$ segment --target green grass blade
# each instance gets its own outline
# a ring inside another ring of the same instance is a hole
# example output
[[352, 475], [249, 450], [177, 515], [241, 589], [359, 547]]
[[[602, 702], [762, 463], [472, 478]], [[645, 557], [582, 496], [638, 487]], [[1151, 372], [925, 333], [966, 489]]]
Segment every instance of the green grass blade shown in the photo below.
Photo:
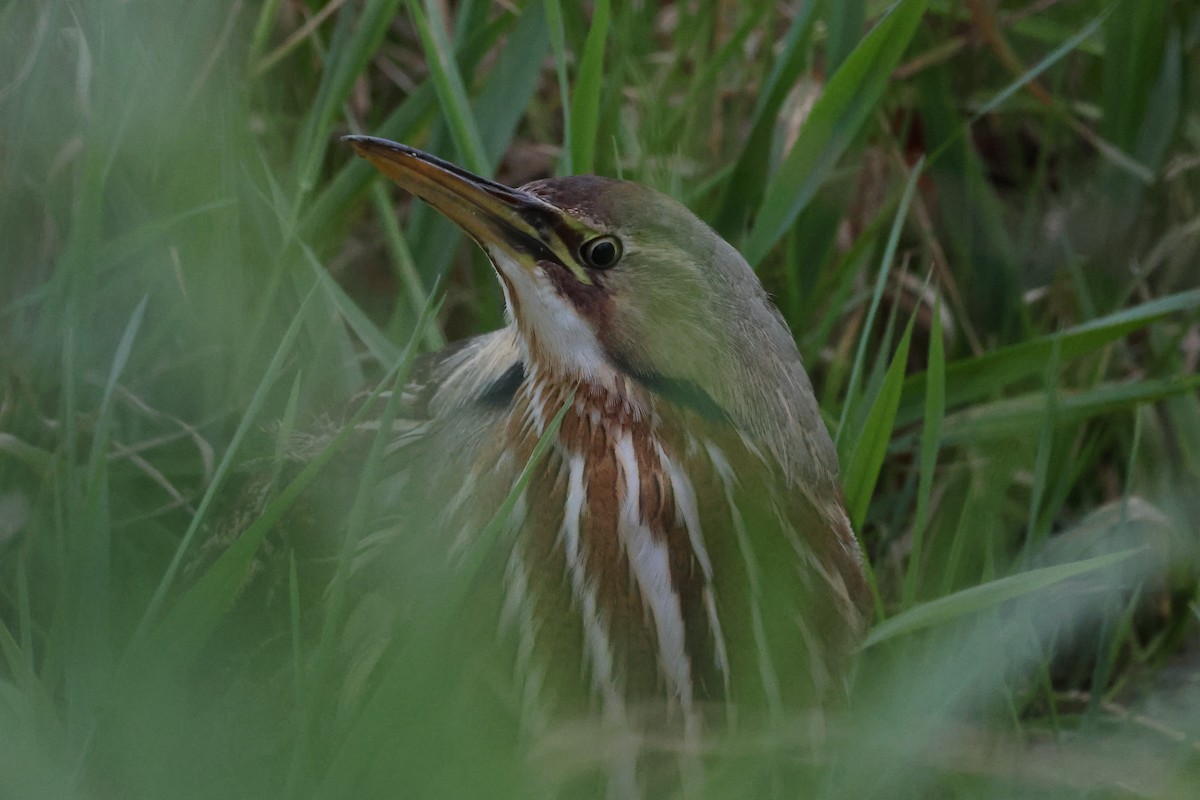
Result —
[[859, 402], [859, 385], [865, 365], [868, 345], [874, 333], [875, 321], [883, 296], [891, 266], [894, 262], [899, 239], [923, 164], [923, 159], [917, 162], [910, 173], [891, 227], [872, 294], [870, 306], [864, 322], [850, 376], [835, 438], [835, 444], [839, 446], [851, 411]]
[[[1121, 1], [1117, 0], [1106, 8], [1075, 34], [1057, 47], [1048, 55], [1024, 72], [981, 105], [970, 118], [961, 125], [954, 135], [946, 139], [928, 158], [934, 162], [975, 123], [998, 108], [1019, 91], [1094, 35]], [[1108, 161], [1144, 183], [1150, 183], [1154, 178], [1154, 173], [1119, 147], [1094, 136], [1091, 141]]]
[[118, 383], [126, 368], [147, 307], [148, 296], [143, 296], [127, 323], [117, 346], [100, 401], [88, 462], [83, 474], [82, 497], [73, 496], [66, 548], [71, 600], [69, 637], [66, 643], [71, 663], [83, 667], [67, 671], [66, 693], [69, 726], [77, 733], [91, 730], [101, 685], [99, 676], [112, 665], [112, 644], [106, 633], [111, 628], [112, 596], [112, 533], [110, 507], [109, 447], [114, 411], [113, 401]]
[[910, 321], [892, 359], [880, 389], [871, 406], [859, 437], [849, 459], [843, 460], [846, 506], [853, 527], [859, 531], [863, 522], [887, 452], [901, 393], [915, 316]]
[[[302, 219], [302, 229], [310, 236], [319, 233], [342, 213], [355, 197], [361, 193], [367, 185], [379, 177], [378, 171], [363, 159], [355, 157], [347, 160], [329, 183], [322, 186], [308, 207]], [[408, 96], [402, 104], [370, 132], [379, 137], [402, 141], [410, 140], [437, 103], [437, 94], [432, 81], [426, 81]]]
[[[694, 78], [688, 77], [686, 97], [673, 112], [664, 128], [667, 140], [677, 140], [696, 127], [694, 110], [705, 107], [706, 100], [719, 95], [722, 89], [721, 78], [737, 67], [751, 37], [761, 30], [765, 19], [773, 10], [768, 4], [752, 4], [742, 10], [745, 14], [734, 31], [715, 53], [703, 60], [703, 68]], [[737, 160], [730, 160], [718, 167], [712, 175], [689, 188], [682, 198], [687, 205], [693, 206], [696, 198], [704, 196], [726, 184]], [[805, 4], [793, 19], [791, 27], [796, 28], [798, 16], [808, 17], [810, 4]], [[755, 111], [762, 105], [768, 91], [765, 87], [758, 95]], [[752, 207], [757, 204], [759, 194], [745, 199], [746, 204]], [[781, 53], [789, 51], [790, 31], [780, 49]], [[745, 155], [748, 144], [738, 144], [738, 159]], [[777, 69], [785, 56], [779, 55], [776, 62]], [[766, 117], [773, 119], [776, 113], [773, 109]], [[769, 145], [761, 155], [769, 156]], [[612, 122], [614, 128], [620, 124], [615, 118]], [[756, 113], [750, 119], [757, 120], [760, 114]]]
[[555, 441], [564, 418], [574, 403], [575, 390], [571, 390], [561, 407], [542, 433], [521, 473], [499, 507], [481, 532], [459, 564], [462, 578], [458, 585], [465, 589], [471, 585], [473, 577], [482, 566], [496, 539], [507, 524], [513, 509], [548, 450]]
[[[421, 647], [407, 649], [380, 682], [373, 695], [363, 706], [364, 710], [341, 740], [314, 796], [324, 798], [337, 798], [345, 795], [345, 787], [354, 786], [371, 761], [377, 757], [378, 731], [388, 730], [394, 720], [396, 707], [405, 707], [405, 700], [411, 701], [413, 675], [423, 671], [414, 667], [409, 659], [422, 659]], [[444, 591], [437, 599], [437, 609], [427, 609], [421, 629], [410, 632], [412, 641], [420, 645], [443, 638], [447, 635], [440, 627], [446, 619], [441, 610], [462, 608], [469, 598], [473, 580], [494, 550], [497, 538], [503, 533], [517, 501], [525, 489], [534, 471], [556, 439], [562, 422], [573, 403], [573, 392], [542, 433], [519, 477], [487, 524], [455, 567], [455, 579], [444, 587]]]
[[967, 127], [993, 111], [1052, 66], [1078, 47], [1081, 43], [1094, 35], [1117, 4], [1113, 3], [1109, 6], [1075, 34], [988, 100], [976, 110]]
[[401, 353], [375, 325], [332, 277], [306, 245], [303, 251], [320, 288], [377, 361], [382, 364], [394, 364], [399, 360]]
[[[509, 31], [513, 15], [501, 15], [484, 33], [472, 38], [471, 42], [493, 42], [503, 31], [508, 33], [506, 46], [500, 50], [493, 68], [485, 78], [473, 105], [474, 118], [484, 127], [480, 130], [488, 166], [481, 174], [492, 175], [508, 147], [525, 108], [538, 87], [542, 57], [548, 46], [548, 33], [541, 9], [535, 8], [518, 18]], [[415, 261], [427, 279], [440, 277], [446, 273], [463, 238], [459, 228], [423, 203], [412, 209], [408, 222], [408, 238]], [[438, 125], [427, 147], [433, 152], [447, 156], [450, 143]], [[464, 72], [472, 62], [483, 56], [482, 47], [471, 44], [461, 57]]]
[[571, 153], [571, 171], [578, 174], [591, 174], [594, 169], [606, 43], [611, 19], [611, 0], [597, 0], [577, 73], [570, 109], [571, 122], [569, 128], [571, 136], [568, 142]]
[[933, 322], [930, 335], [927, 389], [918, 463], [917, 507], [913, 524], [912, 543], [907, 570], [901, 596], [901, 605], [905, 608], [911, 606], [915, 598], [922, 561], [924, 538], [929, 516], [929, 511], [945, 412], [945, 362], [941, 306], [940, 302], [933, 308]]
[[1148, 92], [1146, 112], [1141, 122], [1138, 136], [1132, 147], [1132, 158], [1154, 170], [1158, 170], [1163, 161], [1177, 126], [1181, 109], [1182, 86], [1184, 78], [1181, 36], [1178, 28], [1172, 27], [1168, 34], [1167, 45], [1164, 49], [1160, 74]]
[[89, 477], [94, 477], [100, 471], [100, 463], [106, 458], [108, 437], [112, 422], [112, 402], [118, 381], [128, 362], [135, 339], [143, 321], [149, 297], [143, 296], [130, 318], [119, 341], [106, 381], [101, 400], [90, 456], [88, 471]]
[[740, 149], [732, 171], [724, 186], [720, 208], [714, 220], [714, 227], [729, 238], [739, 233], [748, 211], [761, 201], [763, 188], [767, 182], [775, 124], [780, 109], [792, 88], [801, 77], [808, 58], [808, 44], [815, 17], [816, 2], [803, 3], [790, 25], [755, 108], [748, 133]]
[[[386, 190], [382, 182], [374, 182], [371, 187], [370, 194], [372, 203], [396, 271], [398, 280], [408, 297], [411, 310], [418, 314], [429, 303], [429, 295], [423, 284], [423, 280], [414, 262], [410, 248], [397, 220]], [[436, 319], [427, 326], [424, 339], [426, 347], [433, 352], [440, 349], [446, 344]]]
[[58, 716], [55, 712], [55, 702], [40, 678], [35, 668], [34, 654], [25, 646], [18, 643], [3, 620], [0, 620], [0, 651], [8, 668], [6, 673], [39, 710], [39, 717], [46, 725], [56, 732], [59, 727]]
[[1040, 539], [1038, 522], [1049, 478], [1050, 462], [1059, 407], [1059, 386], [1061, 351], [1057, 341], [1044, 370], [1044, 403], [1036, 451], [1033, 481], [1030, 494], [1030, 507], [1028, 512], [1022, 556], [1024, 565], [1028, 566]]
[[259, 55], [265, 50], [266, 43], [276, 19], [282, 0], [264, 0], [259, 9], [259, 13], [253, 29], [250, 45], [247, 52], [247, 65], [257, 63]]
[[169, 610], [151, 635], [159, 644], [157, 649], [165, 654], [175, 663], [185, 663], [193, 657], [232, 605], [240, 591], [260, 543], [274, 525], [318, 476], [326, 464], [336, 455], [383, 390], [390, 384], [401, 365], [397, 364], [385, 377], [347, 424], [323, 450], [311, 460], [280, 494], [271, 500], [251, 525], [244, 530], [230, 547], [186, 590]]
[[232, 199], [222, 199], [198, 205], [168, 216], [161, 217], [107, 240], [95, 250], [91, 258], [96, 269], [102, 270], [116, 266], [132, 258], [136, 255], [160, 244], [170, 234], [175, 234], [186, 222], [209, 216], [213, 212], [233, 206], [237, 203]]
[[851, 52], [858, 41], [865, 21], [866, 12], [864, 0], [836, 0], [828, 4], [827, 70], [833, 74]]
[[1101, 61], [1101, 85], [1104, 113], [1101, 123], [1102, 134], [1116, 146], [1127, 152], [1132, 152], [1138, 138], [1139, 128], [1149, 104], [1159, 62], [1145, 55], [1162, 51], [1161, 40], [1170, 24], [1163, 18], [1169, 16], [1164, 8], [1155, 4], [1126, 0], [1113, 3], [1106, 11], [1103, 37], [1106, 57]]
[[[364, 160], [350, 157], [343, 165], [329, 184], [324, 186], [303, 215], [303, 230], [311, 236], [324, 232], [369, 183], [378, 178], [378, 172]], [[374, 135], [403, 142], [412, 142], [438, 105], [439, 96], [433, 80], [426, 80], [405, 97], [404, 101], [370, 132]], [[494, 78], [502, 81], [509, 93], [501, 107], [509, 116], [518, 117], [527, 105], [529, 94], [523, 94], [525, 82], [509, 77], [515, 73], [503, 64], [506, 59], [518, 59], [520, 55], [544, 52], [546, 44], [531, 47], [529, 38], [520, 34], [521, 27], [536, 23], [536, 19], [526, 22], [526, 18], [541, 16], [533, 11], [523, 14], [511, 36], [517, 54], [504, 50], [480, 93], [481, 106]], [[473, 31], [457, 55], [464, 67], [477, 63], [508, 30], [508, 19], [503, 17], [480, 31]], [[509, 131], [503, 140], [506, 145], [511, 135], [512, 125], [488, 115], [488, 111], [481, 107], [476, 117], [488, 120], [488, 129], [482, 132], [485, 150], [490, 155], [495, 154], [494, 137], [496, 132]], [[532, 70], [538, 59], [530, 57], [524, 61], [526, 69]]]
[[926, 6], [926, 0], [906, 0], [894, 5], [889, 13], [863, 39], [829, 81], [813, 108], [789, 154], [767, 185], [758, 214], [743, 247], [743, 253], [752, 266], [757, 266], [785, 233], [831, 173], [843, 153], [860, 134], [865, 123], [876, 109], [889, 82], [891, 73], [911, 41]]
[[334, 575], [326, 591], [320, 636], [313, 657], [313, 666], [304, 683], [307, 689], [301, 697], [300, 725], [285, 795], [295, 797], [298, 785], [304, 778], [316, 746], [315, 736], [321, 709], [329, 696], [336, 695], [336, 690], [327, 686], [337, 653], [338, 634], [344, 623], [345, 604], [348, 596], [353, 556], [368, 526], [378, 483], [378, 468], [392, 439], [390, 434], [404, 395], [404, 390], [418, 349], [417, 345], [433, 306], [427, 303], [417, 330], [405, 351], [400, 365], [391, 382], [391, 390], [365, 462], [342, 541]]
[[330, 16], [340, 8], [346, 0], [328, 0], [318, 12], [307, 19], [304, 25], [294, 31], [288, 38], [269, 54], [254, 62], [251, 71], [252, 76], [257, 78], [269, 71], [277, 64], [286, 59], [288, 55], [307, 41], [314, 42], [316, 29]]
[[560, 0], [545, 0], [544, 5], [546, 13], [551, 44], [553, 52], [561, 106], [563, 110], [563, 147], [559, 166], [560, 174], [574, 174], [575, 166], [572, 161], [574, 149], [574, 133], [572, 129], [572, 114], [568, 111], [571, 107], [568, 63], [565, 28]]
[[411, 0], [408, 4], [424, 49], [444, 115], [448, 123], [451, 135], [466, 167], [477, 174], [490, 174], [491, 168], [470, 103], [467, 92], [450, 44], [447, 39], [444, 24], [438, 4], [430, 0], [426, 4], [428, 15], [415, 0]]
[[[999, 401], [977, 405], [946, 417], [943, 433], [945, 445], [978, 444], [1027, 435], [1030, 430], [1038, 427], [1046, 410], [1046, 400], [1043, 390]], [[1057, 426], [1075, 424], [1097, 416], [1129, 409], [1137, 404], [1154, 402], [1200, 389], [1200, 376], [1185, 375], [1169, 379], [1146, 379], [1132, 382], [1106, 383], [1089, 390], [1072, 392], [1060, 389], [1056, 410]]]
[[[492, 174], [511, 145], [513, 137], [540, 85], [544, 58], [550, 46], [550, 36], [544, 9], [536, 2], [518, 16], [506, 34], [504, 47], [499, 53], [472, 102], [473, 115], [478, 122], [484, 150], [489, 168], [487, 174]], [[472, 44], [466, 50], [471, 51], [478, 48]], [[494, 25], [499, 28], [503, 18]]]
[[280, 342], [255, 391], [211, 479], [191, 521], [179, 543], [172, 558], [143, 614], [135, 632], [134, 641], [140, 640], [149, 630], [150, 626], [157, 618], [195, 536], [205, 519], [208, 510], [233, 465], [236, 454], [262, 408], [269, 390], [282, 371], [284, 362], [302, 327], [310, 303], [316, 295], [315, 286], [300, 307]]
[[1067, 580], [1112, 566], [1142, 552], [1141, 547], [1070, 563], [1034, 569], [975, 586], [919, 605], [891, 618], [873, 628], [862, 645], [864, 649], [919, 631], [945, 624], [967, 615], [998, 606], [1004, 602], [1028, 595]]
[[[232, 605], [242, 586], [255, 554], [263, 538], [300, 496], [356, 430], [357, 424], [364, 419], [380, 394], [396, 380], [411, 364], [408, 354], [414, 351], [421, 331], [419, 327], [401, 359], [394, 362], [372, 393], [363, 402], [357, 411], [322, 451], [310, 460], [288, 486], [268, 503], [262, 512], [230, 546], [178, 599], [155, 630], [161, 643], [159, 647], [178, 662], [185, 662], [193, 656]], [[436, 313], [437, 305], [430, 303], [423, 320]]]
[[289, 445], [289, 441], [295, 431], [296, 418], [303, 381], [303, 370], [298, 370], [294, 378], [292, 387], [275, 438], [275, 461], [270, 485], [274, 486], [278, 480]]
[[[295, 152], [295, 169], [298, 197], [305, 197], [314, 187], [327, 148], [332, 142], [333, 125], [354, 84], [376, 52], [403, 0], [367, 0], [355, 20], [356, 4], [348, 3], [339, 11], [333, 39], [330, 44], [320, 86], [305, 118]], [[299, 214], [302, 204], [294, 203], [294, 212]]]
[[[959, 361], [949, 365], [946, 372], [946, 404], [949, 409], [990, 395], [1039, 373], [1055, 348], [1056, 339], [1064, 362], [1100, 348], [1106, 344], [1148, 326], [1173, 314], [1200, 309], [1200, 289], [1193, 289], [1159, 298], [1079, 325], [1057, 334], [1051, 334], [1002, 348], [979, 357]], [[926, 393], [926, 375], [922, 373], [907, 379], [896, 423], [901, 426], [912, 424], [919, 419]]]
[[303, 666], [301, 625], [302, 607], [295, 551], [291, 550], [289, 554], [288, 589], [289, 599], [292, 670], [295, 697], [298, 706], [301, 701], [304, 670]]

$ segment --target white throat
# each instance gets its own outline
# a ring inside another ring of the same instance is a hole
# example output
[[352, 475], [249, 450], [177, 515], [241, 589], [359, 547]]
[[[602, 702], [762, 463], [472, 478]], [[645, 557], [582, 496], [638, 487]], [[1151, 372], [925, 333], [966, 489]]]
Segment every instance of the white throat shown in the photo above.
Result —
[[[592, 326], [556, 289], [552, 280], [537, 265], [531, 270], [516, 262], [505, 252], [498, 248], [490, 253], [507, 280], [500, 281], [505, 296], [506, 316], [518, 327], [528, 360], [563, 378], [612, 389], [617, 385], [618, 376], [605, 355]], [[510, 287], [518, 295], [517, 303], [510, 295]]]

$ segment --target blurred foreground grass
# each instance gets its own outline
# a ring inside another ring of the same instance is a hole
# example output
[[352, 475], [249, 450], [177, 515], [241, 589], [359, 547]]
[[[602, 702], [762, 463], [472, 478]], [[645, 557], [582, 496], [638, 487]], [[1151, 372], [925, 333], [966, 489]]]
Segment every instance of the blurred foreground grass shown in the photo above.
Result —
[[[394, 1], [9, 2], [0, 5], [0, 797], [516, 796], [572, 780], [606, 749], [589, 731], [569, 730], [521, 744], [501, 700], [482, 706], [457, 692], [465, 666], [443, 664], [442, 601], [418, 610], [344, 605], [279, 534], [302, 503], [281, 484], [235, 546], [197, 562], [227, 511], [221, 499], [248, 458], [283, 471], [271, 431], [297, 428], [402, 368], [406, 345], [428, 348], [502, 323], [489, 266], [436, 215], [389, 190], [336, 139], [359, 130], [411, 143], [513, 184], [554, 173], [593, 172], [636, 179], [678, 196], [744, 249], [795, 331], [841, 453], [849, 507], [873, 562], [880, 620], [857, 667], [854, 698], [815, 747], [796, 725], [715, 740], [706, 797], [1195, 797], [1200, 791], [1200, 644], [1195, 577], [1200, 514], [1200, 265], [1200, 5], [1189, 0], [738, 3], [423, 3]], [[336, 540], [354, 501], [327, 472], [303, 474]], [[417, 314], [445, 293], [437, 320], [415, 336]], [[280, 563], [277, 580], [246, 576]]]

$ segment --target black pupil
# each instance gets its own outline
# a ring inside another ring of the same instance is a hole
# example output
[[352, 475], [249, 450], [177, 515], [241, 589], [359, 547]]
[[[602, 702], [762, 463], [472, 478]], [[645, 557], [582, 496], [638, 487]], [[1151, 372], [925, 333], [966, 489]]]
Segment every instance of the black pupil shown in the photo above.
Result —
[[589, 256], [593, 265], [597, 267], [607, 267], [612, 265], [616, 258], [616, 247], [611, 241], [601, 241], [592, 245], [589, 250]]

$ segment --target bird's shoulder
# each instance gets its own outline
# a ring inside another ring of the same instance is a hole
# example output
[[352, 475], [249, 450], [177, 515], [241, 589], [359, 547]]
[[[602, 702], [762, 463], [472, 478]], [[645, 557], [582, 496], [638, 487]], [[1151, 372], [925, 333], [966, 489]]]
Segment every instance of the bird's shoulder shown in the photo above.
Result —
[[513, 331], [508, 328], [458, 341], [436, 352], [421, 355], [415, 361], [401, 399], [400, 416], [416, 421], [429, 421], [470, 410], [486, 413], [506, 407], [525, 379], [523, 355]]

